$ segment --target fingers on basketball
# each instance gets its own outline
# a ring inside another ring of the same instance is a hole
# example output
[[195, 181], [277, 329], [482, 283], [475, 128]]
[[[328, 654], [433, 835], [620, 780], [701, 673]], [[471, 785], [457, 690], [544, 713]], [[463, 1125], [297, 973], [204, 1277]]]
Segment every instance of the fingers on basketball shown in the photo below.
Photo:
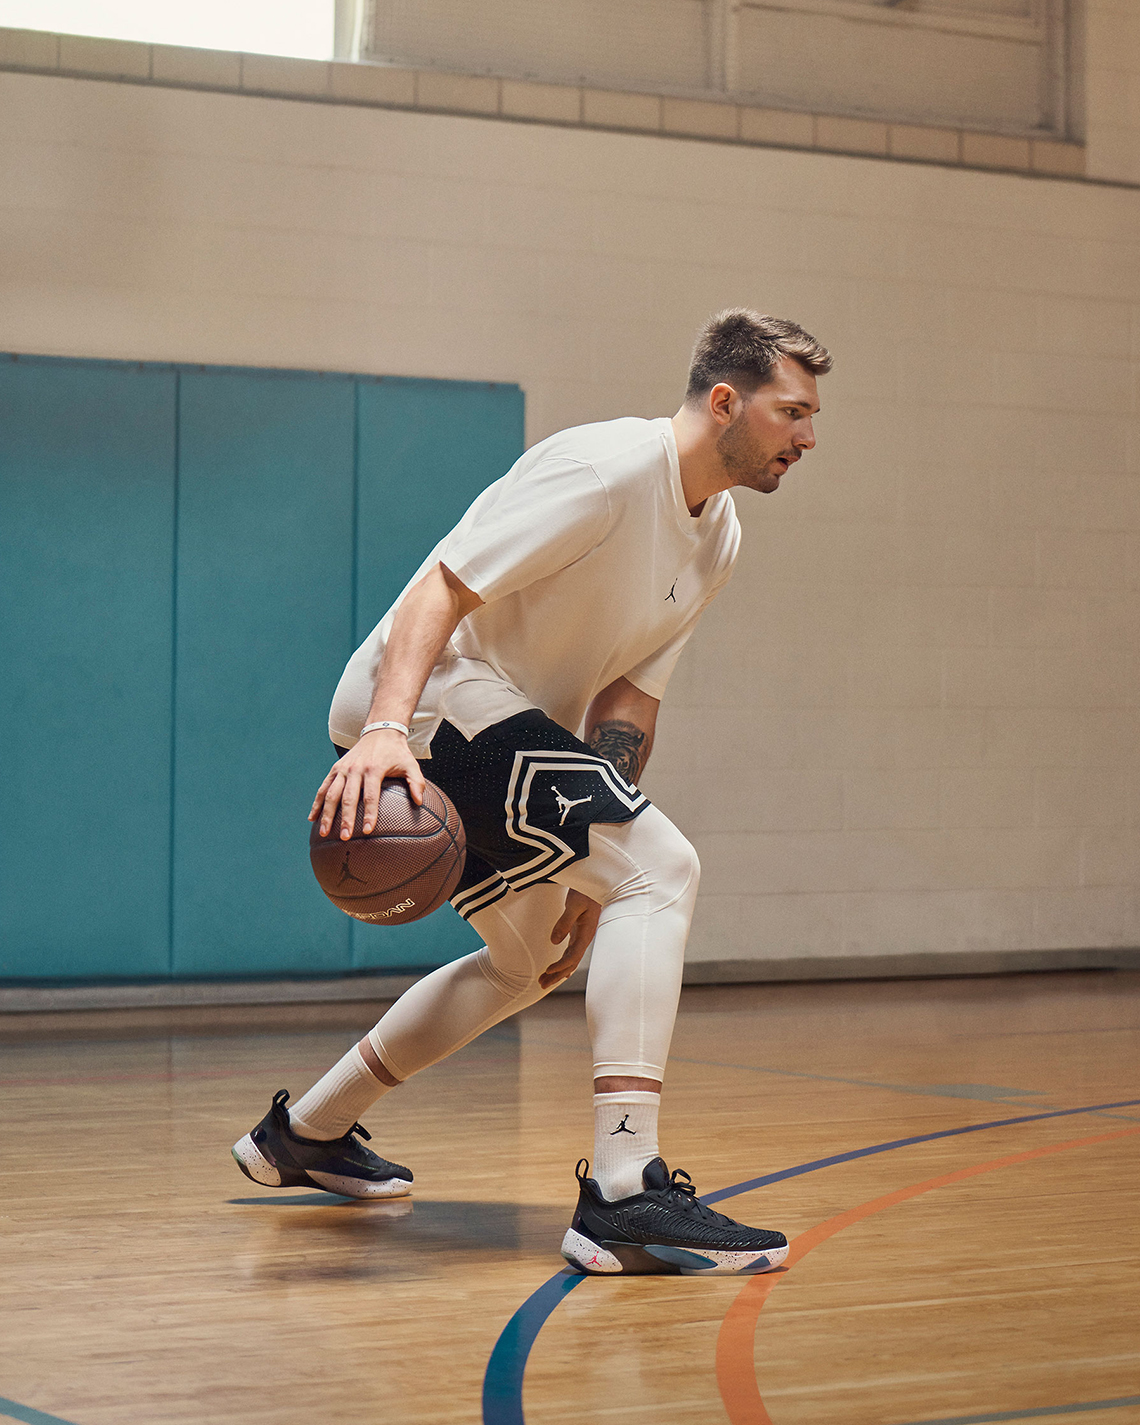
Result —
[[[310, 831], [310, 855], [317, 881], [332, 902], [357, 920], [380, 925], [398, 925], [421, 919], [439, 907], [453, 894], [465, 862], [466, 844], [462, 823], [453, 804], [435, 784], [426, 783], [422, 805], [415, 802], [403, 778], [385, 778], [379, 787], [372, 831], [364, 832], [366, 798], [360, 795], [359, 781], [342, 805], [342, 823], [351, 832], [347, 840], [323, 835], [324, 820]], [[333, 813], [326, 798], [326, 810], [331, 821]]]

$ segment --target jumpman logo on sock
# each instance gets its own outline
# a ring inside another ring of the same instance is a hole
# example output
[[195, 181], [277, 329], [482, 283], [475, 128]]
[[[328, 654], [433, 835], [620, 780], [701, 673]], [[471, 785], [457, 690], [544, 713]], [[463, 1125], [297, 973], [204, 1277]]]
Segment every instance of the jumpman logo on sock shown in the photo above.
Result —
[[614, 1136], [619, 1133], [627, 1133], [632, 1136], [636, 1136], [635, 1130], [629, 1130], [626, 1126], [629, 1114], [626, 1114], [622, 1119], [617, 1128], [611, 1132], [610, 1136]]
[[552, 791], [557, 801], [561, 814], [559, 825], [563, 825], [570, 810], [575, 806], [593, 801], [592, 795], [576, 800], [570, 800], [560, 793], [556, 786], [552, 786]]
[[340, 885], [347, 881], [355, 881], [362, 884], [366, 884], [363, 879], [355, 876], [351, 871], [349, 867], [349, 858], [350, 852], [346, 850], [344, 860], [338, 880], [336, 884]]

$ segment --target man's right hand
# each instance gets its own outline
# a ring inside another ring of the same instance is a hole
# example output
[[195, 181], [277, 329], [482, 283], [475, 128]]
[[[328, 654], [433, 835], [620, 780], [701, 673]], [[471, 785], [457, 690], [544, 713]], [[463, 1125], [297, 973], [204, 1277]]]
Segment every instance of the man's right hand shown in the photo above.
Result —
[[[376, 677], [372, 702], [365, 726], [382, 719], [398, 718], [403, 725], [409, 724], [431, 672], [462, 618], [480, 606], [483, 601], [445, 566], [438, 562], [401, 597]], [[374, 829], [383, 779], [405, 779], [413, 804], [422, 805], [426, 781], [403, 733], [385, 727], [366, 734], [332, 768], [317, 793], [308, 819], [319, 822], [320, 836], [327, 836], [335, 824], [339, 806], [341, 840], [351, 838], [359, 803], [364, 805], [362, 829], [367, 836]]]
[[333, 766], [318, 790], [308, 820], [320, 822], [319, 832], [322, 837], [329, 836], [340, 809], [340, 838], [347, 841], [352, 835], [358, 804], [364, 799], [363, 834], [369, 835], [375, 826], [382, 783], [385, 778], [405, 779], [413, 804], [422, 805], [426, 779], [402, 732], [383, 728], [365, 735]]

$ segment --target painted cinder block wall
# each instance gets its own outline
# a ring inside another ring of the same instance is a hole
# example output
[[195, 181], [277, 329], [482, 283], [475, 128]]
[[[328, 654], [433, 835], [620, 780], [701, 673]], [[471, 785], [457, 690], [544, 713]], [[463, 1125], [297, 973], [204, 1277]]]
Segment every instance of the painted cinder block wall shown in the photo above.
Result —
[[[693, 330], [717, 306], [744, 301], [803, 321], [835, 350], [815, 451], [775, 497], [739, 499], [746, 540], [737, 575], [684, 658], [665, 708], [647, 788], [696, 840], [706, 872], [690, 958], [710, 960], [1133, 946], [1140, 942], [1136, 876], [1140, 593], [1140, 447], [1136, 405], [1140, 193], [1137, 189], [859, 158], [8, 73], [0, 76], [1, 347], [12, 351], [512, 381], [526, 389], [529, 441], [572, 423], [676, 408]], [[1090, 168], [1107, 178], [1137, 179], [1130, 113], [1109, 125], [1105, 95], [1090, 105]], [[1134, 27], [1121, 61], [1140, 72]]]
[[1130, 0], [1084, 0], [1084, 54], [1073, 57], [1083, 71], [1087, 173], [1091, 176], [1131, 183], [1140, 183], [1140, 9]]

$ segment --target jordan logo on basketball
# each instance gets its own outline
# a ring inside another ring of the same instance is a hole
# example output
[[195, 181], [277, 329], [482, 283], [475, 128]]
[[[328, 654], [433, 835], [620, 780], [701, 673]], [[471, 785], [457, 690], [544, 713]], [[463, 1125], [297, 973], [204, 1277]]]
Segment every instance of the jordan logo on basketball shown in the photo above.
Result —
[[552, 786], [552, 791], [557, 801], [561, 813], [559, 825], [564, 825], [569, 811], [575, 806], [593, 801], [591, 795], [575, 800], [570, 800], [560, 793], [556, 786]]
[[365, 884], [362, 878], [356, 877], [351, 871], [349, 865], [349, 858], [350, 852], [346, 850], [345, 856], [337, 883], [338, 886], [348, 881], [355, 881], [361, 884]]
[[611, 1132], [610, 1136], [614, 1136], [619, 1133], [627, 1133], [632, 1136], [636, 1136], [635, 1130], [631, 1130], [626, 1127], [629, 1115], [627, 1113], [622, 1119], [617, 1128]]

